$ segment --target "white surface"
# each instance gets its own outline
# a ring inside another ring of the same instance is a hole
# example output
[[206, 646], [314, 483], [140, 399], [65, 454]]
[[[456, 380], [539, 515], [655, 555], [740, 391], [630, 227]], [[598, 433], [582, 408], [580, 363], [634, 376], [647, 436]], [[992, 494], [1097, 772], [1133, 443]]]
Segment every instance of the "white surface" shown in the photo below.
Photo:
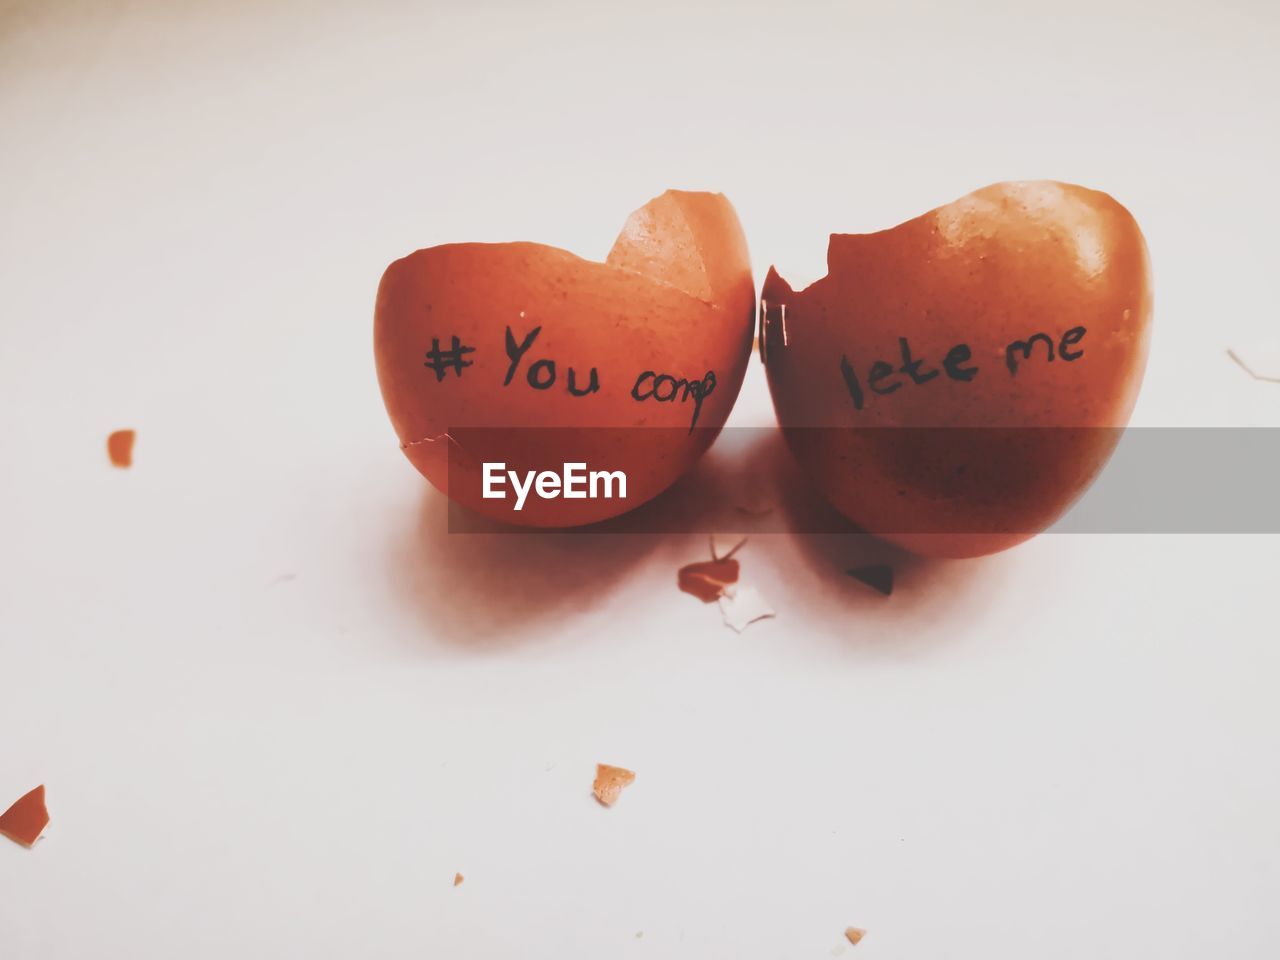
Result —
[[[884, 6], [637, 9], [359, 5], [155, 3], [0, 4], [0, 438], [0, 805], [45, 782], [54, 822], [33, 852], [0, 842], [0, 956], [6, 959], [267, 957], [782, 958], [1205, 958], [1263, 960], [1280, 940], [1277, 537], [1044, 537], [996, 559], [911, 568], [889, 602], [842, 575], [839, 544], [761, 537], [738, 556], [779, 615], [736, 636], [709, 607], [674, 590], [675, 567], [706, 555], [702, 537], [464, 538], [440, 533], [443, 506], [399, 454], [375, 387], [370, 333], [373, 292], [384, 264], [413, 248], [458, 239], [538, 239], [601, 256], [629, 211], [666, 186], [723, 189], [740, 210], [757, 264], [819, 274], [828, 231], [878, 229], [1000, 178], [1056, 177], [1108, 189], [1132, 209], [1150, 239], [1157, 278], [1157, 338], [1137, 421], [1150, 424], [1280, 424], [1280, 391], [1244, 377], [1223, 351], [1275, 330], [1277, 8], [1268, 4], [1014, 4], [975, 11]], [[589, 796], [596, 761], [630, 766], [639, 776], [612, 811]], [[140, 431], [134, 470], [106, 466], [104, 436], [125, 425]], [[764, 379], [754, 364], [734, 422], [769, 422]], [[868, 929], [860, 947], [841, 946], [847, 925]]]

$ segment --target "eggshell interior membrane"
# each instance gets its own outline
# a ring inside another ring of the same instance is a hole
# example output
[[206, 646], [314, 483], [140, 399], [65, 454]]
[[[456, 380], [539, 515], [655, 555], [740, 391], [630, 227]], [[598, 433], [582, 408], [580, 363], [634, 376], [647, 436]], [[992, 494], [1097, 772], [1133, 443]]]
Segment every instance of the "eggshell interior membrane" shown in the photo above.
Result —
[[669, 191], [634, 212], [627, 220], [605, 263], [652, 277], [707, 302], [725, 307], [734, 316], [755, 311], [755, 294], [746, 239], [732, 207], [722, 195]]
[[[755, 312], [754, 288], [744, 234], [730, 203], [719, 194], [668, 191], [631, 215], [605, 262], [593, 262], [556, 248], [530, 242], [449, 244], [420, 250], [390, 265], [381, 280], [375, 312], [375, 351], [382, 396], [407, 458], [438, 488], [481, 514], [531, 526], [566, 526], [593, 522], [630, 510], [658, 494], [686, 472], [711, 443], [733, 406], [749, 359]], [[589, 469], [624, 470], [628, 481], [627, 499], [528, 500], [520, 514], [512, 511], [510, 502], [479, 497], [481, 464], [497, 459], [512, 467], [557, 469], [565, 462], [585, 462]], [[700, 399], [682, 387], [673, 400], [635, 399], [632, 390], [643, 373], [702, 383], [711, 372], [715, 385]], [[435, 349], [448, 359], [432, 367]], [[454, 336], [464, 351], [453, 355]]]
[[[992, 185], [884, 232], [831, 236], [826, 277], [797, 292], [771, 268], [762, 290], [766, 370], [776, 412], [794, 454], [831, 503], [856, 524], [920, 554], [972, 557], [1008, 548], [1052, 524], [1083, 493], [1106, 463], [1135, 404], [1148, 354], [1152, 306], [1149, 258], [1141, 231], [1130, 213], [1107, 194], [1061, 182], [1024, 182]], [[972, 356], [953, 365], [962, 377], [970, 367], [979, 371], [966, 381], [949, 375], [943, 360], [960, 343]], [[1043, 340], [1033, 342], [1030, 357], [1015, 346], [1011, 373], [1008, 346], [1041, 332], [1053, 342], [1053, 361]], [[877, 359], [894, 369], [872, 391], [869, 374]], [[907, 343], [922, 384], [904, 372], [903, 338]], [[1086, 330], [1061, 353], [1062, 335], [1080, 326]]]

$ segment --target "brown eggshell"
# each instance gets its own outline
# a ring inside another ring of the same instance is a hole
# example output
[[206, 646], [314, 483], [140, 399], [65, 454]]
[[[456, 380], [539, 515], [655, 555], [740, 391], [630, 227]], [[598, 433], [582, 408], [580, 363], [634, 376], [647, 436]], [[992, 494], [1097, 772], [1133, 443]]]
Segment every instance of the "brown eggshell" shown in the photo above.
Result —
[[608, 807], [613, 806], [620, 797], [622, 790], [634, 783], [636, 775], [633, 771], [623, 768], [607, 764], [597, 764], [597, 770], [596, 777], [593, 783], [593, 792], [600, 805]]
[[[831, 235], [827, 276], [796, 292], [771, 268], [762, 290], [763, 353], [776, 412], [792, 450], [831, 504], [860, 526], [923, 555], [974, 556], [1021, 543], [1055, 521], [1084, 492], [1107, 461], [1134, 406], [1147, 358], [1152, 310], [1150, 271], [1146, 243], [1130, 212], [1104, 193], [1054, 181], [992, 185], [889, 230], [865, 235]], [[919, 366], [908, 372], [902, 338]], [[871, 384], [876, 360], [891, 368]], [[1040, 332], [1028, 355], [1017, 345]]]
[[0, 834], [26, 847], [32, 847], [50, 821], [45, 802], [45, 785], [39, 785], [17, 800], [0, 815]]
[[[632, 214], [605, 263], [585, 260], [565, 251], [535, 243], [449, 244], [419, 251], [393, 263], [381, 278], [375, 314], [375, 350], [379, 380], [386, 407], [406, 455], [435, 486], [481, 514], [529, 526], [569, 526], [597, 521], [630, 510], [661, 492], [682, 475], [711, 443], [733, 406], [748, 362], [754, 321], [754, 291], [745, 239], [733, 209], [722, 195], [669, 191]], [[529, 500], [518, 514], [510, 501], [482, 499], [479, 472], [484, 461], [502, 461], [511, 469], [557, 469], [565, 462], [585, 462], [590, 470], [624, 470], [628, 480], [627, 499]], [[699, 404], [695, 389], [663, 381], [661, 402], [647, 395], [658, 375], [686, 383], [709, 383], [708, 372], [715, 377]], [[539, 331], [521, 355], [533, 330]]]
[[107, 444], [109, 459], [112, 465], [119, 468], [129, 468], [132, 464], [134, 443], [136, 438], [136, 433], [133, 429], [116, 430], [108, 435]]

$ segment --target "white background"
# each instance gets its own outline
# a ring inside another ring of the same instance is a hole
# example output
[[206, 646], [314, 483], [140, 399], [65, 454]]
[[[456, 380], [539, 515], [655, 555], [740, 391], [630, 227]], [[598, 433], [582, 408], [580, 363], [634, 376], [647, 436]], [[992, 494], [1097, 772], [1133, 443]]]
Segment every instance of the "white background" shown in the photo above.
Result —
[[[1277, 537], [1048, 536], [986, 561], [905, 565], [887, 602], [844, 577], [847, 544], [771, 536], [743, 549], [743, 574], [779, 612], [739, 637], [673, 583], [677, 565], [706, 556], [700, 536], [567, 538], [464, 537], [443, 533], [444, 504], [400, 455], [377, 392], [370, 345], [373, 293], [384, 265], [414, 248], [460, 239], [536, 239], [602, 258], [628, 212], [668, 186], [724, 190], [744, 221], [759, 280], [771, 262], [798, 282], [821, 274], [827, 232], [881, 229], [995, 180], [1056, 177], [1108, 190], [1131, 209], [1148, 235], [1156, 274], [1156, 335], [1136, 422], [1157, 425], [1280, 425], [1280, 386], [1252, 381], [1224, 357], [1228, 346], [1276, 368], [1278, 12], [1272, 4], [709, 5], [655, 5], [171, 3], [0, 3], [0, 807], [46, 782], [53, 822], [34, 851], [0, 842], [0, 958], [22, 960], [92, 957], [790, 958], [1267, 958], [1280, 940]], [[631, 767], [639, 777], [612, 811], [588, 794], [597, 760]], [[770, 423], [765, 379], [754, 363], [733, 423]], [[134, 470], [109, 468], [103, 440], [120, 426], [139, 430]], [[860, 947], [841, 946], [846, 925], [869, 929]]]

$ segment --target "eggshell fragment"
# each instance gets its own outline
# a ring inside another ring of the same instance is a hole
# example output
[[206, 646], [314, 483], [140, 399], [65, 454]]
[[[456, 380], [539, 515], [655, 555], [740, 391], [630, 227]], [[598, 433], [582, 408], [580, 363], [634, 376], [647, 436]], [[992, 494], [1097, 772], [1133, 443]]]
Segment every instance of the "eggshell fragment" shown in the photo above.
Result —
[[719, 599], [726, 587], [736, 583], [739, 575], [739, 564], [736, 559], [728, 558], [717, 560], [695, 562], [681, 567], [678, 572], [677, 584], [680, 590], [696, 597], [706, 603], [712, 603]]
[[724, 589], [718, 600], [724, 623], [738, 633], [742, 633], [750, 625], [761, 620], [773, 618], [776, 614], [756, 588], [751, 586], [731, 586]]
[[[537, 243], [449, 244], [419, 251], [393, 263], [381, 279], [375, 312], [375, 354], [383, 399], [406, 456], [437, 488], [481, 514], [528, 526], [569, 526], [612, 517], [651, 499], [682, 475], [711, 443], [733, 406], [749, 357], [754, 321], [754, 291], [745, 239], [733, 209], [722, 195], [669, 191], [632, 214], [603, 264]], [[582, 462], [591, 470], [622, 470], [627, 476], [626, 498], [529, 499], [518, 512], [509, 499], [483, 497], [482, 464], [501, 461], [511, 467], [558, 470], [563, 463]]]
[[13, 803], [4, 813], [0, 814], [0, 834], [26, 847], [32, 847], [50, 821], [45, 804], [45, 787], [41, 785], [33, 789]]
[[739, 538], [730, 549], [721, 556], [717, 551], [716, 539], [714, 535], [710, 539], [711, 560], [691, 563], [680, 568], [677, 577], [677, 584], [679, 589], [696, 597], [706, 603], [712, 603], [719, 599], [727, 589], [737, 582], [739, 574], [739, 565], [734, 556], [746, 542], [746, 538]]
[[1261, 382], [1280, 383], [1280, 376], [1273, 376], [1257, 372], [1257, 371], [1232, 349], [1228, 349], [1227, 354], [1229, 358], [1252, 378]]
[[1148, 255], [1142, 234], [1130, 213], [1107, 194], [1061, 182], [997, 183], [886, 231], [862, 235], [831, 235], [827, 276], [796, 292], [771, 268], [762, 291], [762, 349], [775, 410], [793, 453], [832, 505], [861, 527], [920, 554], [970, 557], [1005, 549], [1049, 526], [1086, 490], [1113, 451], [1136, 400], [1148, 354], [1152, 301]]
[[606, 807], [611, 806], [616, 802], [624, 788], [632, 784], [635, 779], [635, 773], [627, 769], [606, 764], [598, 764], [596, 776], [593, 786], [593, 792], [599, 803]]
[[110, 461], [116, 468], [129, 468], [132, 464], [133, 448], [137, 433], [131, 429], [113, 431], [108, 437], [107, 446]]

